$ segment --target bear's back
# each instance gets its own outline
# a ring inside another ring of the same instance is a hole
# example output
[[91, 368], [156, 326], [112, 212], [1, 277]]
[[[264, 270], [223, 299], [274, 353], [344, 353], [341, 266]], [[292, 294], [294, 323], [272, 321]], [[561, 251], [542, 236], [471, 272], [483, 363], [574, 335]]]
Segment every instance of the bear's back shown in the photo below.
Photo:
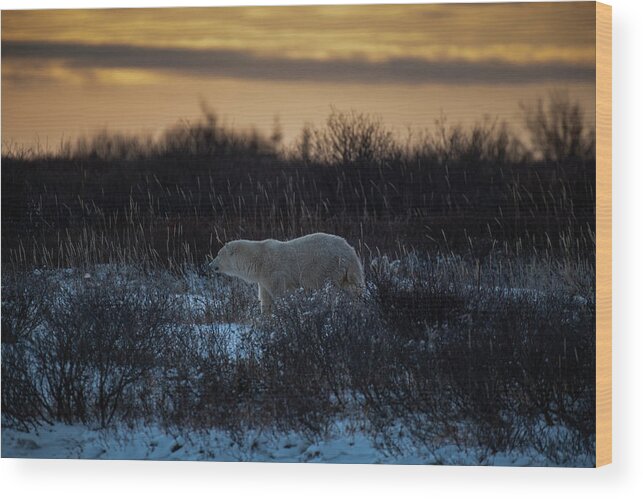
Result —
[[331, 255], [347, 255], [355, 251], [345, 239], [339, 236], [319, 232], [307, 235], [281, 243], [287, 248], [291, 248], [298, 253], [311, 254], [315, 254], [319, 256], [326, 254]]
[[339, 236], [321, 232], [310, 234], [286, 241], [284, 242], [293, 245], [321, 244], [319, 245], [333, 244], [338, 245], [336, 244], [348, 245], [347, 241], [343, 238]]

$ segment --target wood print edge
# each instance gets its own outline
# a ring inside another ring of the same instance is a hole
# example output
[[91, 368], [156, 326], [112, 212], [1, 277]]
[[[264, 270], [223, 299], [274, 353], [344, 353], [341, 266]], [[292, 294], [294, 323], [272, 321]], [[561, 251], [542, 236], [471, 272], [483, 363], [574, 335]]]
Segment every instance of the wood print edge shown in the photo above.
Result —
[[612, 35], [611, 6], [596, 2], [596, 9], [596, 467], [611, 463], [612, 459], [612, 293], [611, 285], [612, 243], [611, 232], [612, 146], [611, 142], [612, 124]]

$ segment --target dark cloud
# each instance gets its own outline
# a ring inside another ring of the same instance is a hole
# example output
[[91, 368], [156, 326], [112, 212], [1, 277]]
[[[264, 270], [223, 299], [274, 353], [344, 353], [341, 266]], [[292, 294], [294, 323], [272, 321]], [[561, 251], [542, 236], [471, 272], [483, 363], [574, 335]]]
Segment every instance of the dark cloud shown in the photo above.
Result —
[[416, 84], [427, 83], [470, 84], [493, 83], [532, 83], [554, 81], [595, 81], [595, 71], [593, 66], [558, 62], [515, 64], [499, 60], [479, 62], [457, 61], [430, 61], [414, 58], [397, 58], [381, 62], [371, 62], [361, 59], [319, 61], [307, 59], [293, 59], [260, 56], [244, 51], [215, 49], [201, 50], [173, 48], [157, 48], [128, 45], [99, 45], [64, 43], [7, 41], [2, 43], [2, 57], [8, 60], [18, 60], [27, 65], [30, 61], [57, 60], [72, 68], [84, 69], [99, 68], [126, 68], [147, 69], [216, 77], [231, 77], [260, 80], [360, 83], [399, 83]]

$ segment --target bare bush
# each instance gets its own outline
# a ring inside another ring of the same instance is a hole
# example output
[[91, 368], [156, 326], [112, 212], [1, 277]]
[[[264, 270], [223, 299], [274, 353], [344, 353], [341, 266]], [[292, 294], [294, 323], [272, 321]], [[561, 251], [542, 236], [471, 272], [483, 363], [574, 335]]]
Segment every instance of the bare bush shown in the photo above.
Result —
[[222, 275], [213, 275], [209, 277], [215, 285], [202, 299], [202, 315], [196, 318], [197, 322], [212, 323], [227, 323], [248, 322], [259, 313], [259, 304], [256, 287], [238, 279]]
[[265, 402], [279, 426], [283, 428], [294, 428], [315, 437], [324, 434], [338, 412], [345, 409], [351, 397], [351, 367], [361, 363], [371, 335], [376, 335], [379, 325], [375, 311], [367, 304], [344, 292], [328, 287], [318, 292], [300, 292], [278, 302], [274, 313], [263, 326], [267, 329], [260, 338], [261, 362]]
[[154, 149], [154, 144], [152, 138], [148, 136], [139, 136], [110, 132], [104, 130], [91, 137], [80, 137], [76, 142], [74, 147], [68, 141], [61, 150], [61, 153], [69, 158], [97, 159], [103, 161], [131, 161], [145, 159]]
[[75, 283], [70, 289], [58, 293], [45, 315], [46, 331], [34, 337], [29, 348], [37, 386], [50, 418], [68, 422], [79, 421], [85, 422], [96, 421], [102, 426], [108, 425], [118, 411], [126, 407], [125, 399], [129, 389], [143, 380], [144, 375], [157, 366], [169, 343], [168, 329], [173, 327], [179, 316], [179, 311], [168, 295], [158, 289], [132, 287], [125, 283], [84, 281]]
[[524, 162], [526, 150], [517, 137], [511, 131], [506, 123], [495, 121], [487, 117], [468, 128], [458, 125], [449, 125], [446, 116], [442, 115], [435, 123], [435, 131], [413, 145], [411, 149], [415, 156], [429, 158], [441, 165], [455, 165], [463, 163], [470, 166], [471, 170], [474, 174], [476, 170], [482, 173], [490, 174], [489, 167], [499, 167], [508, 164], [520, 164]]
[[46, 411], [46, 402], [36, 384], [35, 369], [27, 340], [14, 344], [2, 343], [2, 360], [1, 364], [2, 376], [2, 384], [1, 397], [3, 422], [26, 430], [30, 427], [35, 427], [52, 421]]
[[168, 369], [156, 377], [157, 392], [153, 406], [149, 408], [149, 413], [162, 420], [165, 425], [180, 428], [206, 429], [214, 427], [234, 432], [242, 425], [259, 424], [263, 419], [257, 408], [256, 395], [260, 380], [255, 356], [248, 342], [236, 337], [240, 333], [229, 325], [212, 323], [200, 325], [189, 329], [177, 336], [169, 358], [170, 364]]
[[436, 272], [434, 263], [427, 259], [418, 259], [416, 255], [411, 254], [393, 264], [383, 265], [381, 261], [372, 264], [369, 276], [369, 282], [372, 296], [380, 311], [382, 319], [389, 329], [410, 339], [423, 336], [430, 327], [441, 324], [450, 318], [465, 313], [465, 300], [457, 293], [451, 280], [443, 273]]
[[[179, 431], [221, 429], [240, 442], [248, 430], [266, 432], [297, 432], [314, 441], [330, 433], [338, 420], [348, 420], [369, 432], [378, 448], [387, 453], [419, 452], [439, 460], [443, 446], [454, 446], [464, 452], [474, 449], [482, 463], [498, 452], [536, 451], [553, 463], [564, 464], [591, 453], [594, 443], [594, 307], [590, 290], [583, 287], [585, 267], [569, 265], [559, 272], [579, 274], [572, 288], [535, 264], [497, 259], [482, 263], [453, 256], [428, 259], [412, 253], [396, 261], [380, 256], [368, 268], [366, 297], [358, 298], [330, 287], [314, 292], [301, 290], [277, 302], [273, 315], [252, 319], [235, 293], [225, 281], [211, 288], [191, 274], [141, 273], [126, 268], [95, 271], [86, 279], [66, 273], [52, 293], [41, 328], [17, 342], [3, 344], [3, 421], [23, 428], [52, 421], [79, 422], [106, 427], [121, 421], [159, 423]], [[195, 299], [214, 291], [230, 310]]]
[[276, 140], [276, 131], [271, 138], [267, 138], [253, 129], [243, 132], [235, 130], [222, 124], [216, 114], [206, 103], [201, 102], [202, 119], [193, 123], [185, 122], [171, 128], [166, 131], [160, 144], [155, 147], [160, 154], [179, 158], [192, 157], [247, 157], [270, 156], [275, 154], [279, 146], [280, 140]]
[[45, 274], [27, 271], [3, 271], [2, 276], [2, 311], [1, 315], [2, 331], [2, 343], [16, 343], [29, 338], [36, 329], [42, 324], [51, 290], [49, 280]]
[[[370, 167], [380, 165], [393, 158], [399, 153], [392, 133], [386, 129], [379, 119], [354, 111], [344, 112], [334, 109], [327, 119], [325, 128], [315, 129], [312, 133], [312, 156], [316, 161], [328, 164], [351, 165], [360, 165], [364, 167]], [[310, 140], [309, 129], [305, 128], [300, 141], [300, 148], [304, 161], [309, 156]]]
[[579, 103], [572, 100], [567, 92], [560, 91], [551, 91], [547, 100], [540, 99], [534, 104], [523, 104], [525, 126], [530, 135], [531, 141], [536, 152], [547, 162], [562, 164], [566, 162], [581, 161], [593, 162], [595, 157], [595, 131], [587, 127], [582, 109]]
[[[574, 439], [576, 451], [563, 452], [561, 459], [591, 452], [594, 428], [593, 352], [595, 347], [592, 324], [592, 312], [573, 299], [552, 298], [545, 303], [526, 297], [509, 297], [496, 294], [493, 301], [483, 296], [466, 304], [467, 313], [450, 316], [443, 324], [427, 329], [423, 338], [413, 341], [393, 335], [384, 338], [384, 344], [378, 346], [378, 364], [396, 368], [387, 369], [365, 393], [365, 412], [370, 418], [375, 437], [391, 452], [399, 452], [399, 441], [391, 432], [402, 430], [414, 445], [431, 453], [447, 441], [460, 447], [483, 449], [489, 454], [536, 447], [552, 440], [531, 431], [543, 421], [550, 428], [566, 428], [570, 439]], [[556, 452], [564, 450], [558, 445]]]

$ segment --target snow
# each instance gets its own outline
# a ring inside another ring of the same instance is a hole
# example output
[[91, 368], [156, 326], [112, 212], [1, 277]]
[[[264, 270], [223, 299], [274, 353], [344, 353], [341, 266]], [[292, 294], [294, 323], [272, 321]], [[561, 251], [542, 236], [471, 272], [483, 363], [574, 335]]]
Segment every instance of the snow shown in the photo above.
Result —
[[253, 331], [251, 327], [245, 324], [231, 323], [207, 323], [203, 324], [196, 324], [191, 327], [196, 337], [194, 341], [201, 342], [201, 346], [197, 348], [206, 358], [209, 353], [207, 349], [208, 336], [213, 335], [220, 340], [219, 345], [226, 353], [231, 358], [247, 357], [247, 351], [245, 347], [247, 341], [252, 335]]
[[[120, 427], [108, 430], [95, 430], [82, 425], [55, 424], [27, 432], [11, 428], [2, 428], [2, 458], [51, 458], [74, 459], [215, 461], [223, 462], [240, 461], [294, 463], [308, 462], [346, 464], [437, 464], [466, 465], [525, 466], [552, 466], [551, 462], [535, 451], [503, 453], [488, 456], [479, 449], [471, 448], [464, 450], [454, 445], [444, 445], [428, 455], [423, 455], [419, 452], [405, 452], [402, 457], [383, 453], [375, 447], [372, 440], [362, 431], [343, 421], [338, 421], [328, 438], [313, 442], [304, 436], [293, 433], [264, 433], [257, 431], [248, 431], [240, 438], [232, 438], [230, 434], [220, 430], [180, 432], [162, 429], [156, 426], [141, 426], [136, 428]], [[575, 466], [593, 466], [590, 462], [581, 461], [571, 464]]]
[[[233, 433], [220, 429], [196, 430], [163, 428], [150, 423], [130, 427], [123, 424], [103, 430], [83, 425], [57, 423], [36, 428], [28, 431], [2, 426], [2, 457], [27, 458], [55, 458], [230, 461], [350, 463], [429, 464], [524, 466], [552, 466], [551, 460], [534, 449], [491, 454], [486, 450], [449, 444], [432, 449], [430, 454], [407, 445], [401, 455], [392, 455], [381, 450], [373, 436], [356, 421], [337, 420], [324, 438], [312, 440], [301, 434], [251, 429]], [[214, 309], [230, 308], [219, 284], [194, 274], [184, 277], [183, 289], [172, 290], [174, 298], [183, 302], [189, 315], [186, 324], [197, 350], [207, 356], [214, 339], [221, 352], [233, 359], [247, 356], [247, 346], [257, 331], [250, 325], [239, 322], [217, 322], [207, 313]], [[124, 272], [108, 264], [80, 273], [72, 269], [53, 271], [53, 278], [62, 290], [73, 293], [79, 278], [85, 284], [98, 278], [120, 279], [126, 283], [138, 278], [136, 270]], [[518, 287], [483, 288], [484, 294], [498, 295], [505, 300], [524, 300], [538, 302], [547, 296], [540, 290]], [[383, 258], [370, 264], [393, 277], [400, 287], [412, 285], [399, 275], [400, 262]], [[588, 459], [582, 457], [576, 462], [563, 464], [574, 466], [594, 466]], [[586, 305], [588, 299], [574, 295], [575, 304]], [[465, 285], [462, 289], [473, 292], [474, 287]]]

